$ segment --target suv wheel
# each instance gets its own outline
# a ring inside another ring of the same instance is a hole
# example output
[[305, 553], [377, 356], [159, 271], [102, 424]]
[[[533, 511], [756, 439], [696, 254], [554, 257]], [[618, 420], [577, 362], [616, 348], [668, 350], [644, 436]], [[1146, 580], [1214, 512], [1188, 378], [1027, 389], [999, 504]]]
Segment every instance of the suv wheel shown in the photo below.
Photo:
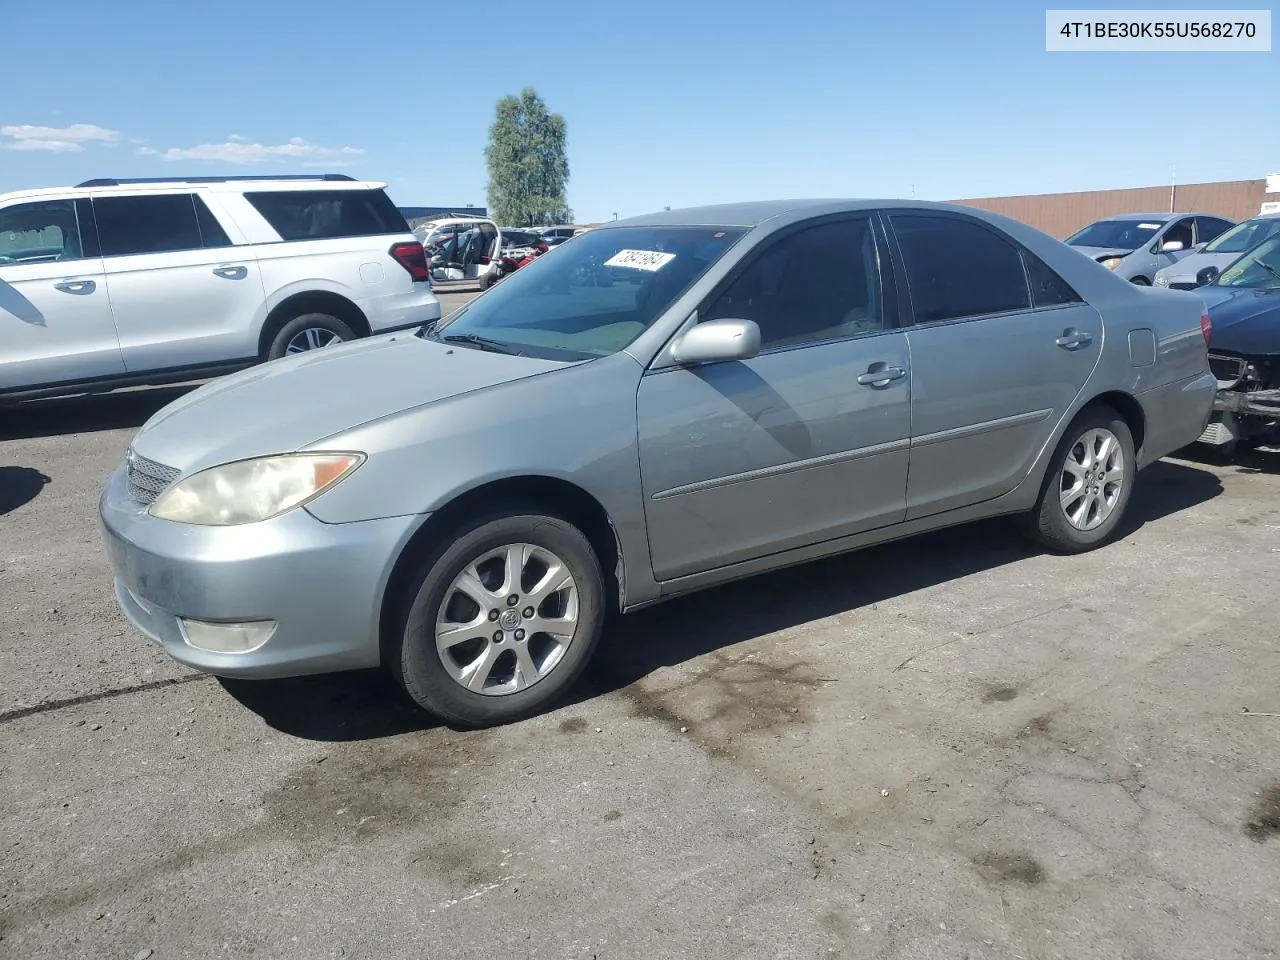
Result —
[[320, 313], [309, 313], [293, 318], [277, 332], [268, 349], [267, 359], [271, 360], [356, 339], [357, 335], [347, 323], [331, 315]]
[[418, 706], [459, 727], [485, 727], [521, 719], [544, 709], [566, 692], [585, 668], [599, 640], [605, 618], [606, 594], [600, 562], [588, 539], [569, 522], [531, 510], [509, 510], [480, 518], [441, 540], [441, 546], [424, 559], [404, 598], [406, 610], [393, 647], [386, 652], [387, 665]]

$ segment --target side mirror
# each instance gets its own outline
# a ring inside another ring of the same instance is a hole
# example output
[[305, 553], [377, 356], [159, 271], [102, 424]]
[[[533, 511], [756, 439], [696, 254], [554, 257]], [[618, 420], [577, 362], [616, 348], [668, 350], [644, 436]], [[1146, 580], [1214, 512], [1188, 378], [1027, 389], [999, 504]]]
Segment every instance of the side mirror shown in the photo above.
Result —
[[1217, 266], [1207, 266], [1196, 273], [1195, 281], [1197, 286], [1204, 286], [1212, 283], [1218, 278], [1220, 271]]
[[673, 346], [672, 354], [675, 361], [684, 365], [751, 359], [759, 354], [761, 340], [758, 325], [752, 321], [737, 319], [717, 319], [695, 325], [678, 339]]
[[1161, 253], [1170, 253], [1182, 251], [1184, 249], [1184, 245], [1182, 241], [1169, 241], [1162, 244], [1161, 249]]

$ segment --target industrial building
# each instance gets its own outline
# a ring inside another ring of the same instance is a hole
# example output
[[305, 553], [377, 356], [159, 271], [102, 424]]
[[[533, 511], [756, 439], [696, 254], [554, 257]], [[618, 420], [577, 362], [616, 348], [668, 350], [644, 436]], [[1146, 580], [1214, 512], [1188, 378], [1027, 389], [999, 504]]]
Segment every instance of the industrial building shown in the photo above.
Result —
[[1082, 192], [966, 199], [951, 201], [1012, 217], [1061, 239], [1099, 219], [1119, 214], [1157, 211], [1213, 213], [1240, 221], [1271, 209], [1280, 210], [1280, 173], [1268, 177], [1250, 180], [1179, 184]]

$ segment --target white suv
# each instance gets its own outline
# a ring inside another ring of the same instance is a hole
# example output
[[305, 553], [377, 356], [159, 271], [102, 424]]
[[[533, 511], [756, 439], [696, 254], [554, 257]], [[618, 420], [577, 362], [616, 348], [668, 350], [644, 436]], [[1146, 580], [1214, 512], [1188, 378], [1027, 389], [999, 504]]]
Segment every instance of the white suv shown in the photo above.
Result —
[[207, 378], [299, 351], [439, 320], [441, 307], [432, 290], [423, 249], [381, 184], [331, 174], [311, 177], [194, 178], [183, 180], [92, 180], [71, 188], [34, 190], [0, 195], [0, 400], [95, 392], [130, 385], [168, 383]]

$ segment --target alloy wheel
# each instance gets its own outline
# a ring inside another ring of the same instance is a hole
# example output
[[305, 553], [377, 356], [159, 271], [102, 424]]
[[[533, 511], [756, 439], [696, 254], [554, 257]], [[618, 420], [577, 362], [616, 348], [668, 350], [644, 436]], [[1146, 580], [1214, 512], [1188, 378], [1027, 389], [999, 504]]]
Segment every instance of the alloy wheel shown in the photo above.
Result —
[[488, 551], [466, 564], [450, 583], [440, 604], [435, 631], [437, 652], [448, 674], [467, 690], [490, 697], [518, 693], [548, 676], [561, 663], [576, 634], [579, 620], [579, 587], [565, 562], [549, 549], [529, 543], [512, 543]]
[[1060, 505], [1069, 524], [1077, 530], [1090, 531], [1105, 523], [1119, 503], [1126, 479], [1123, 448], [1117, 436], [1106, 428], [1092, 428], [1082, 434], [1071, 447], [1064, 462], [1060, 479]]
[[333, 331], [318, 327], [309, 327], [300, 331], [291, 338], [286, 346], [285, 355], [291, 355], [336, 344], [343, 342], [342, 337]]

